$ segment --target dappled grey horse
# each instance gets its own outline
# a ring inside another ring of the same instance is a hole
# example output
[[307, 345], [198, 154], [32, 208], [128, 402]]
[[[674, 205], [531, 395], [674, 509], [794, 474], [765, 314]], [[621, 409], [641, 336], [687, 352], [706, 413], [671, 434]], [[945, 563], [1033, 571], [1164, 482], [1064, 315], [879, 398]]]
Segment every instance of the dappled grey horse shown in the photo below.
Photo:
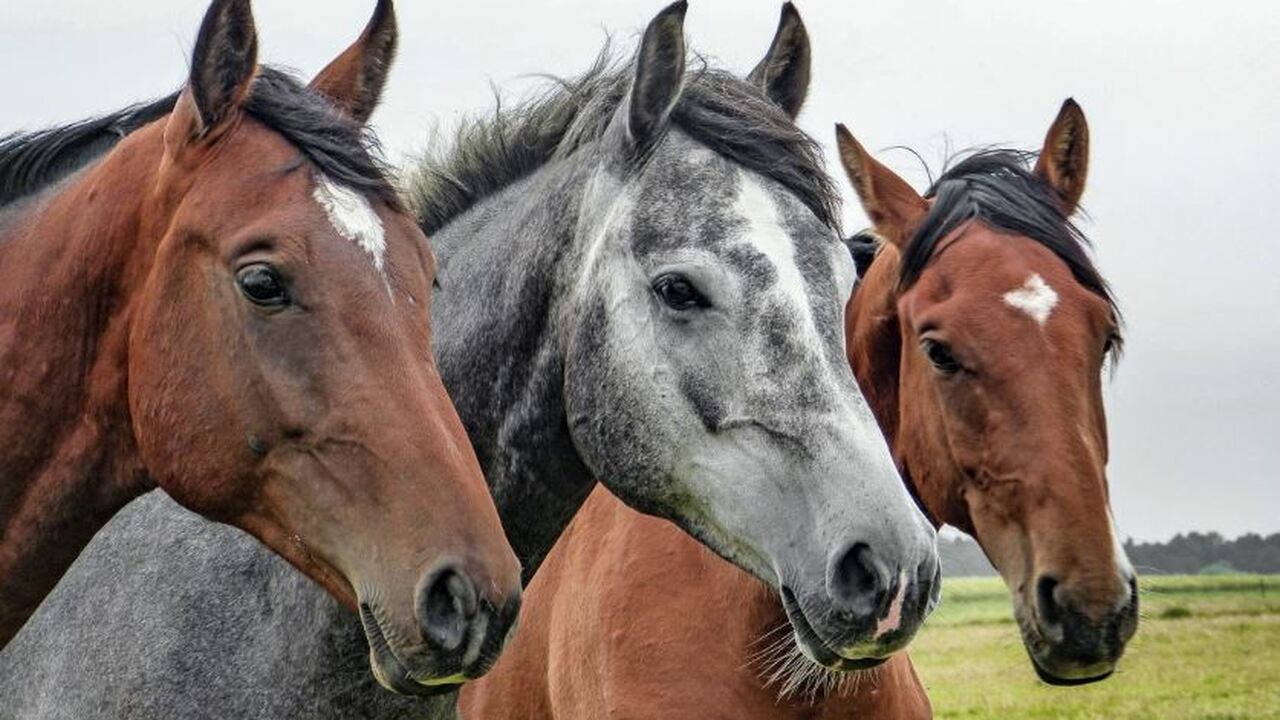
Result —
[[[605, 52], [591, 71], [519, 106], [462, 128], [450, 152], [425, 160], [408, 191], [439, 256], [439, 283], [433, 314], [440, 370], [473, 442], [528, 580], [598, 478], [629, 505], [670, 520], [780, 593], [805, 654], [832, 667], [854, 666], [904, 646], [936, 601], [938, 568], [932, 529], [908, 496], [845, 359], [843, 312], [855, 271], [837, 235], [836, 197], [814, 144], [786, 112], [804, 92], [808, 72], [778, 42], [749, 81], [719, 70], [687, 65], [683, 37], [684, 3], [675, 3], [649, 23], [634, 64], [615, 69]], [[369, 676], [358, 620], [239, 535], [186, 515], [163, 497], [151, 496], [125, 510], [72, 569], [64, 583], [0, 658], [0, 717], [394, 717], [451, 713], [452, 697], [428, 704], [377, 690]], [[876, 597], [900, 591], [905, 600], [900, 634], [876, 638]]]

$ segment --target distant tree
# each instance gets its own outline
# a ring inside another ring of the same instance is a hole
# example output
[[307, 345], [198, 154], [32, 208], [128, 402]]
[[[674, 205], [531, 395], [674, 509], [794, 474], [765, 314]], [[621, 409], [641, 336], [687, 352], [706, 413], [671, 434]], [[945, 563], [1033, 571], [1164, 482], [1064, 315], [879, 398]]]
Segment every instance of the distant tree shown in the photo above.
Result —
[[1125, 543], [1125, 551], [1139, 572], [1170, 573], [1195, 573], [1219, 564], [1249, 573], [1280, 573], [1280, 533], [1264, 536], [1254, 533], [1245, 534], [1234, 540], [1225, 540], [1218, 532], [1177, 534], [1166, 543], [1141, 543], [1130, 540]]
[[[1224, 569], [1230, 572], [1280, 574], [1280, 532], [1266, 536], [1255, 533], [1245, 534], [1234, 540], [1227, 540], [1219, 533], [1190, 532], [1177, 534], [1167, 542], [1139, 542], [1129, 539], [1124, 544], [1126, 553], [1139, 573], [1166, 574], [1191, 574]], [[944, 575], [948, 577], [992, 576], [997, 574], [980, 547], [972, 538], [957, 532], [949, 532], [939, 537], [938, 546]]]

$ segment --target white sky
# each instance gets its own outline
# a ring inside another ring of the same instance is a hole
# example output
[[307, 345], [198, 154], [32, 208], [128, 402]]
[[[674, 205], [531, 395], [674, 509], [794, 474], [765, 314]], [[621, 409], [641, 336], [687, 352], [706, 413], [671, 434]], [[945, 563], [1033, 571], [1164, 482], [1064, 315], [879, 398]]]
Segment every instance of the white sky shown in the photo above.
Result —
[[[1280, 7], [1270, 0], [1193, 3], [1168, 0], [968, 0], [800, 0], [814, 45], [814, 81], [801, 123], [830, 148], [833, 122], [844, 121], [870, 149], [909, 144], [938, 167], [946, 149], [994, 143], [1037, 148], [1063, 97], [1073, 95], [1090, 119], [1094, 152], [1083, 226], [1096, 242], [1100, 265], [1117, 290], [1128, 321], [1128, 353], [1109, 389], [1112, 459], [1110, 474], [1115, 512], [1123, 534], [1159, 540], [1181, 530], [1280, 532], [1280, 211]], [[607, 28], [626, 44], [662, 5], [661, 0], [526, 0], [522, 2], [399, 0], [402, 48], [384, 104], [374, 119], [392, 160], [425, 143], [431, 128], [492, 107], [491, 82], [513, 97], [530, 88], [532, 73], [575, 74], [595, 56]], [[164, 94], [180, 85], [205, 0], [44, 0], [0, 0], [0, 133], [73, 120]], [[353, 40], [373, 7], [373, 0], [256, 0], [263, 59], [313, 73]], [[685, 28], [692, 47], [745, 72], [762, 56], [775, 27], [779, 3], [765, 0], [692, 0]], [[902, 151], [883, 151], [879, 157], [922, 189], [926, 181], [914, 158]], [[852, 201], [845, 212], [851, 230], [865, 224]]]

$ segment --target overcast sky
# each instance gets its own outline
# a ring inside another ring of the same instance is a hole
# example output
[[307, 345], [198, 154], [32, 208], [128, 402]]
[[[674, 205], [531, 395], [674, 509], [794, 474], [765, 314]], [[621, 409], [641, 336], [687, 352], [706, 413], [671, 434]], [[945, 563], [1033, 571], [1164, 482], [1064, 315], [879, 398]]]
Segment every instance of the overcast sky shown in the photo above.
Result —
[[[1273, 0], [1196, 3], [1157, 0], [1028, 2], [1024, 0], [801, 0], [798, 6], [813, 36], [815, 77], [801, 123], [830, 149], [833, 123], [841, 120], [888, 164], [922, 189], [927, 181], [913, 156], [887, 147], [909, 144], [937, 167], [948, 149], [995, 142], [1036, 149], [1064, 97], [1075, 96], [1090, 119], [1093, 151], [1083, 226], [1096, 243], [1100, 265], [1117, 290], [1128, 324], [1128, 352], [1109, 388], [1112, 498], [1122, 535], [1161, 540], [1181, 530], [1280, 532], [1280, 151], [1280, 15]], [[595, 56], [608, 29], [627, 45], [662, 4], [659, 0], [399, 0], [402, 48], [385, 101], [374, 120], [393, 161], [427, 142], [431, 129], [492, 107], [491, 82], [513, 97], [530, 88], [532, 73], [575, 74]], [[205, 0], [43, 0], [0, 0], [0, 133], [69, 121], [165, 93], [180, 84]], [[366, 20], [374, 0], [255, 0], [263, 59], [313, 74], [350, 42]], [[779, 3], [762, 0], [692, 0], [685, 27], [691, 46], [744, 73], [762, 56], [775, 27]], [[850, 229], [866, 224], [854, 202], [845, 204]]]

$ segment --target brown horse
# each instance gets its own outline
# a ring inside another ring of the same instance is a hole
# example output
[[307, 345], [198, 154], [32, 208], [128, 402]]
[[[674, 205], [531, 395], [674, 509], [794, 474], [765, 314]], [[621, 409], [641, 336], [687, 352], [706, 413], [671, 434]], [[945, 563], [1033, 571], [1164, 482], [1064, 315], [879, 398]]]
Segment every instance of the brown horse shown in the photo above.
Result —
[[[949, 523], [976, 535], [1009, 584], [1028, 651], [1040, 676], [1053, 684], [1074, 684], [1109, 675], [1136, 626], [1135, 579], [1111, 528], [1105, 479], [1106, 437], [1100, 382], [1105, 358], [1118, 341], [1118, 316], [1110, 295], [1069, 221], [1083, 190], [1087, 161], [1087, 126], [1078, 105], [1068, 100], [1050, 131], [1034, 171], [1028, 171], [1019, 152], [979, 153], [945, 173], [925, 199], [866, 153], [841, 126], [838, 133], [842, 161], [883, 244], [849, 303], [846, 316], [849, 360], [918, 499], [937, 523]], [[718, 559], [660, 520], [636, 514], [598, 487], [528, 588], [523, 633], [487, 678], [463, 690], [463, 708], [477, 718], [661, 717], [666, 718], [930, 718], [929, 701], [905, 653], [858, 675], [841, 676], [818, 668], [795, 652], [778, 598], [755, 580]]]
[[[375, 673], [384, 684], [406, 692], [425, 692], [485, 671], [505, 639], [518, 605], [521, 577], [466, 435], [443, 386], [432, 356], [429, 309], [435, 267], [426, 239], [397, 199], [363, 126], [379, 98], [398, 35], [390, 1], [382, 0], [364, 34], [307, 87], [282, 72], [256, 64], [256, 33], [248, 0], [214, 0], [200, 28], [187, 86], [176, 96], [102, 120], [2, 140], [0, 155], [0, 380], [0, 647], [11, 638], [100, 526], [129, 500], [158, 485], [189, 509], [248, 531], [362, 615]], [[103, 156], [105, 134], [128, 134]]]

